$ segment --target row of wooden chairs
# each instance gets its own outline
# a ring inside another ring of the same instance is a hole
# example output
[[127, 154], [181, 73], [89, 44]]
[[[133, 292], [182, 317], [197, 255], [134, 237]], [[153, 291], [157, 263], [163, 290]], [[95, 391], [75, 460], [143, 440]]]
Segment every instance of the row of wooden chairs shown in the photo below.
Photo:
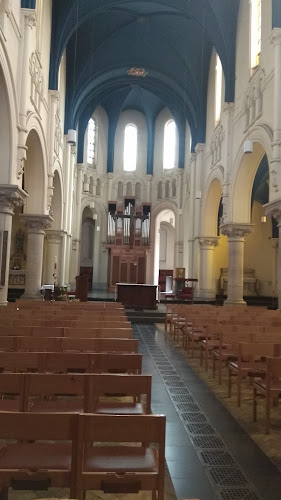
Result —
[[7, 306], [8, 309], [42, 309], [55, 310], [64, 309], [68, 310], [71, 309], [92, 311], [106, 309], [106, 310], [119, 309], [124, 310], [123, 304], [119, 302], [107, 302], [97, 301], [85, 302], [53, 301], [44, 301], [24, 300], [20, 299], [15, 302], [9, 302]]
[[0, 439], [7, 441], [0, 444], [0, 478], [1, 498], [8, 498], [8, 489], [11, 485], [20, 489], [46, 489], [50, 486], [59, 487], [70, 487], [70, 498], [84, 499], [86, 490], [102, 490], [106, 492], [136, 492], [140, 490], [148, 490], [152, 492], [152, 498], [164, 499], [165, 441], [165, 415], [110, 415], [58, 413], [49, 414], [23, 413], [0, 413]]
[[21, 325], [16, 327], [8, 326], [0, 326], [0, 336], [21, 336], [25, 337], [29, 336], [34, 337], [62, 337], [69, 338], [67, 337], [76, 338], [125, 338], [132, 339], [132, 331], [131, 326], [123, 328], [116, 328], [110, 324], [110, 327], [84, 328], [70, 328], [61, 326], [61, 327], [56, 326], [52, 327], [36, 326], [23, 326]]
[[134, 373], [141, 373], [142, 365], [142, 354], [120, 353], [92, 353], [70, 352], [0, 352], [0, 371], [5, 372], [22, 372], [33, 371], [55, 373], [66, 373], [69, 371], [74, 372], [99, 373], [108, 372], [113, 370], [121, 372]]
[[10, 318], [4, 318], [0, 317], [0, 329], [4, 326], [14, 327], [29, 326], [47, 327], [52, 328], [52, 327], [73, 328], [129, 328], [131, 323], [127, 320], [117, 320], [108, 318], [95, 320], [91, 319], [84, 320], [83, 317], [81, 320], [55, 319], [47, 319], [33, 318], [31, 314], [29, 317], [17, 319], [16, 315]]
[[[151, 414], [151, 375], [98, 374], [53, 374], [31, 373], [0, 373], [0, 411], [59, 412], [70, 412], [79, 413], [84, 412], [110, 414]], [[120, 398], [122, 394], [127, 396]]]
[[0, 336], [0, 351], [35, 352], [43, 352], [47, 351], [54, 352], [107, 352], [134, 353], [138, 353], [138, 342], [136, 339], [114, 338], [83, 338], [61, 337], [33, 337], [29, 336], [25, 337], [17, 336]]

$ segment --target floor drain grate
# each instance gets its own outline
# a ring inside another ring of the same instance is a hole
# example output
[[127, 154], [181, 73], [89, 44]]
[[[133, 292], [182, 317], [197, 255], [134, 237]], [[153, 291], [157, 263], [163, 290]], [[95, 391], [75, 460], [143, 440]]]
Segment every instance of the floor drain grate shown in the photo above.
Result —
[[185, 403], [185, 404], [189, 402], [191, 403], [195, 401], [195, 399], [188, 393], [186, 393], [186, 394], [182, 396], [183, 395], [173, 395], [173, 402], [176, 403]]
[[199, 457], [204, 465], [215, 466], [233, 466], [235, 465], [234, 460], [231, 455], [231, 454], [226, 451], [220, 450], [206, 450], [208, 451], [203, 451], [199, 453]]
[[259, 500], [259, 498], [255, 492], [251, 490], [239, 488], [231, 488], [229, 489], [224, 489], [220, 491], [220, 500]]
[[247, 480], [239, 468], [233, 467], [215, 467], [208, 470], [211, 481], [213, 485], [228, 486], [244, 486], [247, 484]]
[[196, 436], [192, 438], [193, 443], [196, 448], [213, 448], [211, 449], [220, 448], [224, 448], [224, 445], [223, 440], [215, 436]]
[[182, 395], [180, 396], [185, 397], [190, 394], [186, 388], [176, 387], [171, 387], [170, 389], [169, 387], [169, 392], [173, 395]]
[[205, 415], [201, 413], [197, 412], [192, 412], [188, 413], [182, 413], [181, 415], [182, 419], [186, 422], [190, 422], [201, 423], [207, 422], [207, 419]]
[[187, 424], [186, 427], [187, 431], [192, 434], [197, 434], [210, 435], [215, 434], [215, 430], [213, 429], [211, 425], [207, 424], [198, 423], [194, 423], [192, 424]]
[[166, 382], [166, 385], [169, 387], [177, 386], [179, 388], [184, 388], [185, 386], [185, 384], [184, 383], [180, 381], [180, 378], [179, 381], [172, 381]]
[[189, 403], [184, 403], [176, 404], [178, 410], [184, 412], [199, 412], [201, 411], [199, 407], [196, 403], [191, 402]]
[[163, 380], [166, 382], [170, 382], [168, 381], [174, 382], [172, 381], [177, 382], [181, 382], [181, 380], [179, 376], [177, 375], [172, 376], [164, 375], [163, 376]]
[[159, 370], [161, 374], [162, 371], [164, 376], [165, 375], [166, 376], [167, 375], [176, 376], [177, 374], [176, 372], [170, 369], [170, 367], [166, 367], [168, 368], [161, 369]]

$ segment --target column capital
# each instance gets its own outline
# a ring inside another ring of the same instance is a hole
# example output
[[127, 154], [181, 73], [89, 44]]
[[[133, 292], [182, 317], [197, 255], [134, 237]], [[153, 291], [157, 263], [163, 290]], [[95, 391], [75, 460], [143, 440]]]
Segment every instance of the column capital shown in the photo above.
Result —
[[45, 233], [46, 237], [47, 240], [54, 243], [60, 244], [62, 240], [64, 235], [66, 232], [63, 230], [58, 230], [46, 229]]
[[77, 170], [81, 172], [82, 171], [84, 170], [84, 164], [82, 163], [77, 163], [76, 167], [77, 165]]
[[205, 143], [198, 143], [195, 147], [195, 153], [197, 154], [204, 151], [205, 145]]
[[202, 248], [215, 248], [219, 243], [219, 237], [209, 236], [199, 236], [199, 244], [200, 244]]
[[271, 240], [272, 248], [277, 249], [279, 245], [279, 238], [271, 238]]
[[237, 223], [231, 222], [233, 223], [227, 223], [223, 224], [220, 226], [221, 230], [221, 233], [225, 235], [229, 238], [234, 239], [244, 238], [244, 236], [253, 232], [254, 228], [254, 224], [246, 223]]
[[53, 218], [49, 215], [39, 214], [21, 214], [20, 216], [24, 222], [29, 234], [33, 233], [36, 234], [45, 234], [45, 230], [49, 228], [53, 222]]
[[224, 102], [223, 107], [223, 112], [228, 113], [232, 113], [234, 111], [235, 107], [235, 103], [233, 102]]
[[269, 38], [271, 43], [275, 46], [280, 45], [281, 47], [281, 28], [275, 27], [272, 31]]
[[52, 102], [57, 103], [59, 102], [60, 95], [58, 90], [49, 90], [49, 94]]
[[27, 27], [28, 27], [32, 28], [36, 26], [37, 20], [36, 13], [35, 9], [21, 9], [24, 17], [25, 25]]
[[265, 213], [268, 216], [274, 217], [277, 221], [278, 222], [278, 226], [281, 226], [281, 199], [279, 199], [272, 202], [270, 202], [264, 205]]
[[24, 205], [25, 200], [28, 195], [27, 193], [16, 185], [0, 185], [0, 213], [4, 213], [12, 215], [14, 214], [14, 208], [20, 206]]

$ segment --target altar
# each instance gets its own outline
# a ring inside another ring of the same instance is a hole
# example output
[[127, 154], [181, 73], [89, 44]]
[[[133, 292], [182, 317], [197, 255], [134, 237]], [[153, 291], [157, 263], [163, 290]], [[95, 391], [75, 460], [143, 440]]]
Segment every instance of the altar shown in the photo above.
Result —
[[153, 310], [157, 309], [156, 299], [157, 285], [147, 284], [125, 283], [116, 283], [116, 297], [117, 301], [122, 303], [126, 307], [137, 309], [153, 309]]

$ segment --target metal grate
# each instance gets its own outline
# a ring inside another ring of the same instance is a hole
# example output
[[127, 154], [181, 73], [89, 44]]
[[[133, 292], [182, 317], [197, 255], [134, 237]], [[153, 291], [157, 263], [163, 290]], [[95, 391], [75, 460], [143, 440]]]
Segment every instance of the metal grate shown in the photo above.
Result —
[[173, 395], [180, 395], [184, 397], [185, 397], [191, 394], [189, 392], [186, 388], [183, 389], [179, 387], [171, 387], [173, 388], [169, 388], [169, 392]]
[[183, 395], [174, 395], [172, 396], [174, 404], [175, 403], [184, 403], [191, 402], [191, 403], [195, 401], [195, 399], [190, 394], [186, 392], [186, 394], [182, 396]]
[[206, 417], [203, 413], [197, 412], [192, 412], [188, 413], [182, 413], [181, 415], [182, 419], [186, 422], [190, 422], [201, 423], [207, 422], [207, 418]]
[[255, 492], [251, 490], [239, 488], [232, 488], [228, 489], [225, 489], [221, 490], [219, 496], [220, 500], [259, 500], [259, 498]]
[[186, 424], [186, 426], [185, 426], [187, 430], [190, 434], [199, 434], [210, 435], [215, 434], [215, 431], [212, 426], [208, 424], [198, 423], [193, 423], [191, 424]]
[[189, 403], [181, 403], [176, 405], [178, 410], [184, 412], [199, 412], [201, 411], [199, 407], [196, 403], [192, 403], [193, 402]]
[[185, 384], [183, 382], [179, 381], [170, 381], [165, 384], [169, 387], [177, 386], [179, 388], [183, 388], [181, 389], [185, 388]]
[[239, 487], [247, 485], [247, 480], [240, 469], [236, 467], [215, 467], [208, 470], [210, 479], [213, 485], [230, 486], [239, 486]]
[[214, 449], [219, 448], [224, 448], [225, 446], [222, 440], [222, 439], [219, 438], [215, 436], [194, 436], [192, 439], [193, 443], [196, 448], [210, 448]]
[[165, 382], [172, 381], [177, 382], [181, 382], [181, 380], [179, 376], [178, 375], [170, 376], [169, 376], [165, 374], [164, 376], [163, 374], [163, 379]]
[[172, 375], [176, 376], [177, 375], [175, 371], [171, 370], [170, 367], [166, 367], [168, 368], [158, 370], [161, 372], [159, 373], [163, 372], [163, 375]]
[[234, 460], [230, 453], [226, 451], [222, 450], [206, 450], [208, 451], [203, 451], [199, 453], [199, 457], [201, 461], [204, 465], [206, 465], [213, 466], [211, 465], [220, 466], [233, 466], [235, 465]]

